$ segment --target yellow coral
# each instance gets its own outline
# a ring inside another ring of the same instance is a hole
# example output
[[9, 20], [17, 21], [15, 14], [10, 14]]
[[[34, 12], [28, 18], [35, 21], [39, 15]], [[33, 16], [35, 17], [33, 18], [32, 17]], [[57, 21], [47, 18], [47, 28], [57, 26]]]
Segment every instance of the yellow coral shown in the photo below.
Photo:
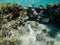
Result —
[[18, 41], [17, 40], [17, 38], [15, 37], [13, 37], [9, 40], [12, 42]]
[[0, 44], [2, 44], [6, 42], [6, 40], [2, 39], [1, 41], [0, 39]]
[[2, 30], [0, 30], [0, 36], [2, 36]]
[[0, 8], [4, 7], [3, 6], [3, 4], [0, 4]]

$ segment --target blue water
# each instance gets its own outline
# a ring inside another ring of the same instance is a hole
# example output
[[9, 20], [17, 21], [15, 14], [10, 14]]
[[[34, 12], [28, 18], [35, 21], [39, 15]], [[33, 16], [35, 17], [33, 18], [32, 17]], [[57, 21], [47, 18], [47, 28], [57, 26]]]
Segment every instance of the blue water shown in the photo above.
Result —
[[0, 3], [17, 3], [27, 7], [27, 6], [31, 4], [35, 4], [35, 6], [43, 5], [46, 6], [47, 4], [60, 2], [60, 0], [0, 0]]

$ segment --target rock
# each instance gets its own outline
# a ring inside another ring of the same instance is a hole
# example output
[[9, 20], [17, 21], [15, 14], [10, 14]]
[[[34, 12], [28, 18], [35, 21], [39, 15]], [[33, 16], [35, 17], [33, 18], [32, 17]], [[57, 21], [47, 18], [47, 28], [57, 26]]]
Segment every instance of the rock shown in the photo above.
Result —
[[42, 21], [40, 22], [47, 23], [49, 22], [49, 18], [44, 18], [40, 20]]

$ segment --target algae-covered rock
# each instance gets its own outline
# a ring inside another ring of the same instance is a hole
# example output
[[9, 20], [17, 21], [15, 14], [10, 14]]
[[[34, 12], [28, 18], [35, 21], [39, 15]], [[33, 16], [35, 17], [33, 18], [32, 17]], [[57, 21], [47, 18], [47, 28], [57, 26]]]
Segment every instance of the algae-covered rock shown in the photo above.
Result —
[[43, 40], [43, 36], [39, 34], [36, 35], [36, 40], [38, 41], [42, 41]]
[[48, 40], [47, 45], [54, 45], [54, 41], [52, 40], [53, 41], [49, 41]]
[[31, 24], [31, 28], [35, 28], [35, 24]]
[[31, 25], [31, 28], [35, 28], [40, 24], [37, 22], [33, 22], [29, 25]]
[[22, 35], [26, 33], [27, 31], [28, 30], [22, 27], [23, 28], [19, 29], [19, 34]]

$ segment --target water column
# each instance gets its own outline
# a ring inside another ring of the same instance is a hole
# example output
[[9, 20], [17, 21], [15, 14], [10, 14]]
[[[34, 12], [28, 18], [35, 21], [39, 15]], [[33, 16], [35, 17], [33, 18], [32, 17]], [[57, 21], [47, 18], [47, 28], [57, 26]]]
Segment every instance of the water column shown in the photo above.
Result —
[[20, 3], [24, 6], [27, 6], [31, 4], [34, 4], [34, 0], [21, 0], [22, 3]]
[[31, 4], [35, 4], [35, 6], [43, 5], [46, 6], [46, 4], [55, 3], [60, 2], [60, 0], [52, 0], [54, 1], [50, 0], [0, 0], [0, 3], [16, 3], [20, 4], [24, 6], [27, 6]]

